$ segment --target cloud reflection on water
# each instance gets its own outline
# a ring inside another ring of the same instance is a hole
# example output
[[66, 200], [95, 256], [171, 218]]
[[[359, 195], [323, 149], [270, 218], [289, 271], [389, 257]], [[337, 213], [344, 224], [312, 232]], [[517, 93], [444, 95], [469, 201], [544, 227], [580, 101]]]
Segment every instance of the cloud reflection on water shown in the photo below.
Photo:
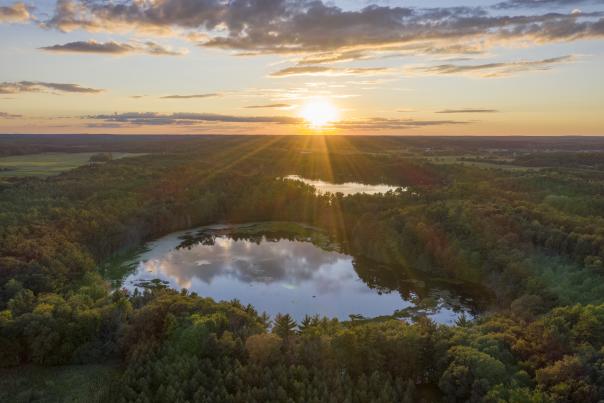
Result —
[[[306, 314], [318, 314], [346, 320], [351, 313], [371, 317], [393, 314], [397, 310], [414, 307], [414, 303], [393, 287], [383, 286], [378, 289], [365, 283], [355, 270], [355, 263], [351, 256], [333, 251], [324, 250], [310, 242], [281, 239], [276, 241], [263, 238], [260, 242], [223, 236], [216, 237], [213, 244], [196, 243], [179, 249], [181, 233], [170, 235], [150, 244], [150, 249], [141, 255], [137, 270], [126, 279], [125, 285], [132, 290], [139, 282], [157, 278], [167, 282], [173, 288], [186, 288], [199, 294], [219, 300], [229, 300], [237, 298], [245, 304], [250, 303], [260, 311], [265, 311], [272, 315], [281, 312], [290, 312], [299, 320]], [[441, 306], [431, 315], [441, 322], [454, 320], [458, 313]]]

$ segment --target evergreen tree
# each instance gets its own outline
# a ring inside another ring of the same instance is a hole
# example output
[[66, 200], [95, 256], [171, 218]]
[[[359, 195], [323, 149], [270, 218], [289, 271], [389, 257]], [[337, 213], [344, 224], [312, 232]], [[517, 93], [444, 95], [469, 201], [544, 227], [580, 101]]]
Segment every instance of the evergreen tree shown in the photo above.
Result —
[[275, 316], [273, 331], [275, 333], [279, 336], [286, 341], [290, 337], [295, 334], [295, 330], [297, 326], [296, 321], [292, 318], [290, 314], [280, 314], [280, 313]]

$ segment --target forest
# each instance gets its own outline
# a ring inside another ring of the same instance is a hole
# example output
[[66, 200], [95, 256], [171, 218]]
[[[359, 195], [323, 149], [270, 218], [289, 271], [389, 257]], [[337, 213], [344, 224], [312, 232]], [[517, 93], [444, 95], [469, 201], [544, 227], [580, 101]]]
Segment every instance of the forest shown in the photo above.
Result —
[[[599, 138], [485, 138], [298, 136], [196, 136], [175, 138], [144, 136], [60, 136], [53, 142], [44, 136], [4, 137], [0, 155], [24, 155], [44, 152], [135, 153], [132, 157], [85, 165], [48, 177], [6, 177], [0, 184], [0, 402], [82, 401], [89, 402], [599, 402], [604, 400], [604, 142]], [[345, 251], [405, 271], [412, 269], [430, 276], [468, 282], [489, 291], [491, 304], [482, 314], [447, 326], [423, 317], [343, 320], [312, 315], [298, 322], [286, 312], [270, 317], [239, 301], [216, 301], [187, 290], [175, 291], [158, 282], [147, 285], [144, 290], [113, 289], [99, 268], [107, 261], [173, 231], [210, 224], [266, 221], [298, 222], [320, 228]], [[349, 181], [381, 183], [407, 189], [372, 195], [317, 194], [311, 186], [281, 178], [292, 174], [339, 183]], [[59, 372], [67, 368], [82, 368], [82, 378], [58, 391], [56, 378], [41, 384], [32, 379], [34, 371]], [[96, 371], [84, 377], [92, 366], [108, 370], [100, 383]], [[70, 388], [80, 395], [65, 397]]]

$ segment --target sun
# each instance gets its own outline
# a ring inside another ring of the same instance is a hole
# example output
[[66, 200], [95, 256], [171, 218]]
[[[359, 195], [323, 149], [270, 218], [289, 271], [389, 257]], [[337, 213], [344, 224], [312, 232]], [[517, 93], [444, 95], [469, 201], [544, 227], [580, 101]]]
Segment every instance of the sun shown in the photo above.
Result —
[[319, 130], [324, 128], [330, 124], [339, 120], [339, 112], [336, 106], [334, 106], [329, 100], [317, 98], [319, 99], [312, 99], [307, 101], [302, 107], [299, 114], [308, 124], [311, 128]]

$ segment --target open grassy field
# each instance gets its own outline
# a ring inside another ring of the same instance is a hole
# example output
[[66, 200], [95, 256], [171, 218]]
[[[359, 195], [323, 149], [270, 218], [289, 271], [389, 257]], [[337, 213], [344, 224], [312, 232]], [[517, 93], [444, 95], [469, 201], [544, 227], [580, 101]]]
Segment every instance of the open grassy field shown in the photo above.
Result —
[[[0, 177], [29, 176], [46, 176], [55, 175], [68, 170], [87, 164], [91, 156], [98, 153], [48, 153], [21, 155], [5, 157], [0, 158]], [[114, 159], [136, 156], [143, 154], [127, 153], [112, 153]]]
[[0, 402], [36, 402], [43, 403], [58, 402], [72, 403], [79, 402], [99, 402], [106, 401], [110, 389], [119, 375], [119, 371], [115, 365], [72, 365], [68, 366], [47, 367], [28, 366], [12, 369], [6, 369], [0, 370]]
[[433, 157], [427, 157], [426, 159], [432, 163], [439, 164], [457, 164], [476, 167], [478, 168], [493, 169], [497, 169], [515, 171], [521, 171], [538, 170], [542, 168], [538, 167], [529, 167], [509, 164], [505, 163], [508, 160], [502, 159], [502, 164], [491, 162], [473, 161], [463, 160], [463, 158], [469, 156], [437, 156]]

